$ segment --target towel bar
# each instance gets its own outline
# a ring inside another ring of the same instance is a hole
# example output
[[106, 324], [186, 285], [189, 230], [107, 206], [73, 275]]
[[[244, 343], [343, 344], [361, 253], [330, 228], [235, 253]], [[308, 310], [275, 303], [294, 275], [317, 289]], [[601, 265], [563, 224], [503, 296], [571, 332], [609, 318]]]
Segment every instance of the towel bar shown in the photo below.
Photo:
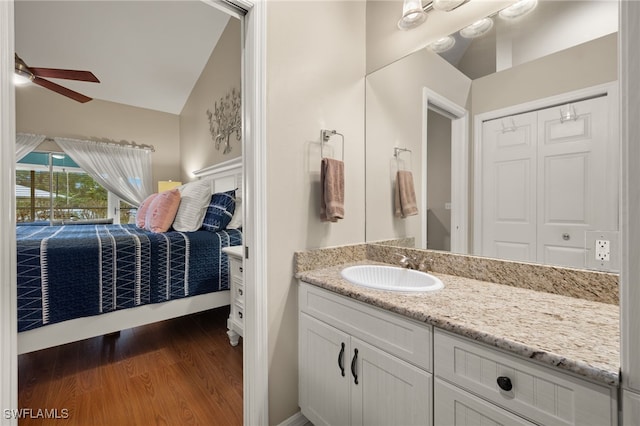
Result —
[[328, 142], [333, 135], [337, 135], [341, 137], [342, 149], [342, 161], [344, 161], [344, 135], [340, 133], [339, 133], [335, 130], [328, 130], [322, 129], [321, 132], [321, 158], [324, 158], [323, 150], [324, 144]]

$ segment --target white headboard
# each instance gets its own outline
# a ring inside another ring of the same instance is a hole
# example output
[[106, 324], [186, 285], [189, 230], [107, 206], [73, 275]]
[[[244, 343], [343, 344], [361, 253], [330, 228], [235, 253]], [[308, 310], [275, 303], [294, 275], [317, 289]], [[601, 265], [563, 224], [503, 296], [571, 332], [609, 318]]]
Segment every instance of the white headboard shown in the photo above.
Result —
[[222, 192], [237, 189], [236, 196], [242, 196], [242, 157], [238, 157], [233, 159], [195, 171], [194, 174], [199, 180], [205, 180], [211, 182], [211, 193]]

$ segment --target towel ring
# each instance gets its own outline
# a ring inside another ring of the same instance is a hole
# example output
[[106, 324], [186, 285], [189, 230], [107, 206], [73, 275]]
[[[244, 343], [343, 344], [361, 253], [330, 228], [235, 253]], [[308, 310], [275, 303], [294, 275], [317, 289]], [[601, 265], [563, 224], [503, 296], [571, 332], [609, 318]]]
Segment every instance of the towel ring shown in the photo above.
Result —
[[396, 158], [398, 170], [400, 170], [400, 154], [404, 152], [408, 152], [410, 154], [409, 163], [410, 165], [411, 163], [411, 155], [412, 151], [410, 149], [404, 148], [394, 147], [394, 157]]
[[340, 133], [339, 133], [335, 130], [328, 130], [322, 129], [321, 132], [321, 158], [324, 158], [323, 148], [325, 143], [329, 142], [329, 141], [333, 135], [337, 135], [341, 137], [342, 149], [342, 161], [344, 161], [344, 135]]

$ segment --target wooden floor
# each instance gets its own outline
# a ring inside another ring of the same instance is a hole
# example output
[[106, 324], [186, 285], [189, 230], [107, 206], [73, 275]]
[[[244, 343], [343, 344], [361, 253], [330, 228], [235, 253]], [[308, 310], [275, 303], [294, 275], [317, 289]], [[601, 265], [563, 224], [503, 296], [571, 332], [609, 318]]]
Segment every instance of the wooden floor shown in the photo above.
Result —
[[[110, 336], [99, 337], [19, 356], [19, 408], [32, 410], [31, 418], [20, 419], [19, 426], [36, 425], [81, 426], [120, 425], [242, 425], [242, 342], [236, 347], [230, 346], [226, 333], [226, 321], [230, 308], [224, 307], [198, 314], [122, 331], [118, 337]], [[68, 409], [68, 419], [35, 419], [38, 409], [57, 410], [57, 416], [64, 417]]]

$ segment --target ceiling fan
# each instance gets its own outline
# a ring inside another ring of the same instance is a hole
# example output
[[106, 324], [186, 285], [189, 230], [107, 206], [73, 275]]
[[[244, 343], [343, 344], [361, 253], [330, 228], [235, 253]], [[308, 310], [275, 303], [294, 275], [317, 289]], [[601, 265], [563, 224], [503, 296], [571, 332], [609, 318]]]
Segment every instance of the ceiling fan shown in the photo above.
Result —
[[82, 81], [99, 83], [100, 82], [94, 74], [88, 71], [30, 67], [15, 53], [15, 74], [27, 79], [36, 84], [82, 103], [92, 100], [91, 98], [62, 86], [45, 79], [42, 77]]

